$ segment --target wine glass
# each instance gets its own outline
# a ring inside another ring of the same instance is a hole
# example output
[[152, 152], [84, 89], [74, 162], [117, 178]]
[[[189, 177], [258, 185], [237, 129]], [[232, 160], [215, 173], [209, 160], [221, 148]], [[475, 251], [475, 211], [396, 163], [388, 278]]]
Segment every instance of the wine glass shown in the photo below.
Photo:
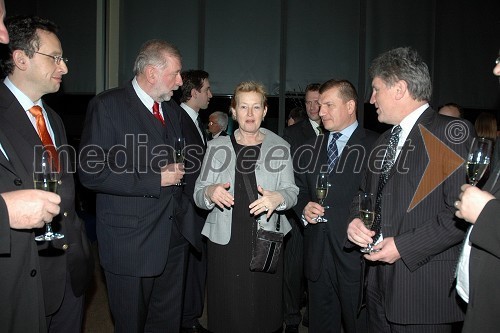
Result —
[[[184, 163], [185, 156], [184, 153], [185, 148], [186, 144], [185, 142], [185, 138], [181, 137], [177, 138], [176, 138], [174, 146], [175, 154], [175, 163]], [[184, 185], [184, 183], [181, 179], [181, 182], [175, 185], [179, 186]]]
[[[360, 218], [363, 222], [366, 228], [371, 230], [374, 220], [375, 213], [374, 212], [375, 204], [375, 200], [374, 194], [370, 193], [359, 193], [359, 210]], [[368, 244], [368, 246], [359, 250], [363, 253], [369, 253], [374, 252], [373, 248], [374, 244]]]
[[[328, 189], [329, 185], [328, 180], [328, 173], [319, 173], [317, 177], [316, 186], [316, 194], [318, 201], [318, 203], [322, 206], [324, 206], [324, 200], [326, 197], [328, 193]], [[317, 222], [327, 222], [327, 219], [323, 217], [319, 216], [314, 220]], [[325, 209], [327, 208], [326, 206]]]
[[[35, 162], [35, 166], [33, 174], [34, 188], [37, 189], [57, 193], [57, 189], [59, 177], [59, 174], [53, 163], [49, 156], [45, 152], [42, 156], [39, 162]], [[52, 227], [50, 222], [46, 224], [46, 230], [44, 234], [36, 236], [35, 239], [37, 241], [51, 241], [57, 239], [61, 239], [65, 237], [62, 233], [53, 232]]]
[[473, 138], [469, 152], [467, 158], [466, 168], [467, 176], [470, 185], [476, 186], [483, 176], [488, 166], [489, 165], [492, 147], [492, 142], [490, 139], [482, 138]]

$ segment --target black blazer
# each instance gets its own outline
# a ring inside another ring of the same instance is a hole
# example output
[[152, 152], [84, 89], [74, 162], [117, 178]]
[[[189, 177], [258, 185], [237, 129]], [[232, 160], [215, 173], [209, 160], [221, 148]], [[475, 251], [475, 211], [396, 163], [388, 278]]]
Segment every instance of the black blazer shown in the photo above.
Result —
[[[115, 274], [139, 277], [156, 276], [164, 270], [167, 260], [172, 226], [176, 221], [175, 214], [182, 197], [182, 187], [178, 186], [161, 187], [160, 167], [174, 161], [173, 147], [175, 138], [182, 136], [178, 109], [174, 109], [167, 103], [161, 103], [166, 124], [165, 128], [142, 103], [129, 82], [125, 87], [117, 88], [103, 92], [91, 100], [88, 107], [86, 120], [81, 139], [79, 176], [83, 185], [96, 192], [97, 232], [101, 265], [108, 271]], [[88, 153], [95, 149], [95, 157]]]
[[[439, 114], [429, 107], [419, 118], [412, 129], [397, 159], [382, 193], [382, 230], [384, 237], [393, 237], [401, 258], [393, 264], [370, 266], [370, 270], [384, 270], [384, 279], [381, 284], [385, 294], [384, 304], [388, 321], [404, 324], [425, 323], [429, 324], [462, 321], [464, 314], [459, 305], [453, 281], [455, 269], [465, 232], [465, 223], [454, 216], [454, 202], [459, 194], [461, 185], [466, 181], [464, 168], [460, 167], [441, 183], [436, 186], [417, 206], [409, 211], [410, 204], [416, 192], [425, 171], [430, 163], [422, 133], [426, 130], [465, 159], [474, 131], [472, 126], [467, 120], [458, 120], [464, 132], [470, 134], [459, 139], [449, 133], [450, 123], [457, 120]], [[361, 191], [376, 193], [383, 151], [372, 155], [369, 161], [369, 170], [361, 186]], [[376, 149], [385, 149], [390, 133], [388, 129], [375, 144]], [[448, 173], [446, 161], [442, 161], [443, 170], [431, 170], [440, 174]], [[351, 207], [351, 212], [357, 211], [357, 199]], [[368, 284], [375, 280], [368, 278]]]
[[316, 133], [308, 119], [307, 119], [288, 127], [285, 127], [283, 135], [283, 139], [285, 139], [290, 145], [290, 150], [293, 155], [295, 150], [299, 147], [309, 139], [315, 137], [316, 137]]
[[[61, 197], [61, 214], [55, 217], [52, 223], [53, 229], [66, 235], [63, 239], [51, 241], [53, 249], [48, 249], [48, 242], [35, 243], [33, 232], [8, 229], [8, 219], [2, 219], [1, 246], [4, 250], [0, 251], [8, 256], [0, 256], [1, 270], [4, 275], [2, 287], [8, 286], [10, 282], [34, 292], [33, 278], [41, 273], [46, 316], [52, 314], [58, 310], [63, 299], [66, 281], [66, 271], [70, 274], [73, 290], [76, 296], [81, 296], [85, 291], [92, 278], [93, 270], [93, 263], [83, 223], [76, 214], [74, 206], [75, 192], [73, 174], [69, 172], [73, 168], [69, 159], [61, 158], [61, 175], [58, 193]], [[0, 164], [0, 192], [21, 189], [33, 189], [33, 165], [34, 147], [42, 145], [40, 138], [16, 98], [4, 84], [0, 84], [0, 131], [3, 135], [0, 139], [9, 158], [8, 162], [1, 153]], [[68, 145], [62, 120], [51, 108], [44, 104], [55, 139], [55, 144], [58, 148], [60, 156], [75, 156]], [[44, 232], [44, 228], [37, 230], [37, 235]], [[17, 294], [21, 297], [21, 290]], [[39, 260], [40, 269], [37, 268]], [[40, 255], [35, 255], [38, 250]], [[25, 284], [19, 281], [24, 280]]]
[[[344, 245], [347, 238], [347, 226], [349, 222], [349, 208], [353, 198], [357, 193], [361, 179], [361, 175], [365, 167], [373, 144], [377, 138], [378, 134], [358, 126], [353, 133], [343, 150], [335, 169], [329, 176], [330, 188], [324, 204], [330, 207], [325, 212], [326, 223], [310, 224], [304, 229], [304, 270], [306, 277], [310, 280], [316, 281], [320, 275], [325, 251], [333, 251], [336, 266], [342, 271], [341, 277], [352, 282], [360, 279], [360, 264], [361, 256], [358, 249], [345, 249]], [[321, 167], [327, 165], [327, 147], [329, 134], [328, 132], [306, 142], [309, 147], [305, 146], [298, 149], [295, 155], [296, 179], [296, 184], [299, 188], [298, 202], [294, 209], [298, 216], [302, 216], [302, 211], [309, 201], [316, 201], [316, 179]], [[302, 153], [307, 149], [311, 149], [311, 154]], [[310, 168], [305, 169], [308, 163]]]
[[500, 317], [497, 310], [500, 305], [500, 291], [498, 287], [498, 276], [500, 276], [500, 199], [500, 177], [496, 178], [500, 173], [500, 165], [497, 164], [496, 168], [491, 174], [483, 189], [491, 192], [497, 199], [487, 203], [478, 218], [471, 233], [470, 238], [472, 245], [469, 270], [469, 300], [463, 330], [464, 333], [484, 332], [497, 332], [500, 325]]

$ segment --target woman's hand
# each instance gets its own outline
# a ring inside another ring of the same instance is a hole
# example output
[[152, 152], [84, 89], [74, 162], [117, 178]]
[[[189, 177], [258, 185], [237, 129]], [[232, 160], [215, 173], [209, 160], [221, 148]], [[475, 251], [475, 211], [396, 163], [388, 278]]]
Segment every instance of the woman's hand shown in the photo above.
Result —
[[206, 187], [205, 195], [208, 199], [219, 207], [219, 208], [224, 209], [224, 207], [230, 207], [234, 205], [234, 197], [227, 191], [230, 187], [230, 183], [228, 182], [223, 184], [222, 183], [216, 184], [211, 185]]
[[253, 202], [249, 206], [251, 214], [256, 215], [266, 212], [266, 218], [269, 219], [273, 212], [284, 200], [283, 196], [279, 192], [275, 191], [264, 190], [262, 186], [258, 185], [258, 191], [261, 197]]

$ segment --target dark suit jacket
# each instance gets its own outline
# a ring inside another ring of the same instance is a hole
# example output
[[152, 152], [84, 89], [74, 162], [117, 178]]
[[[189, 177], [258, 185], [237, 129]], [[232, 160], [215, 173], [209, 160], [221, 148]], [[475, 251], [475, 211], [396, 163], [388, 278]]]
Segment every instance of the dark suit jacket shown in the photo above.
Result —
[[[339, 276], [349, 281], [359, 280], [361, 255], [358, 249], [343, 249], [347, 238], [347, 226], [349, 222], [349, 208], [353, 198], [357, 193], [361, 179], [361, 175], [369, 156], [372, 145], [377, 138], [378, 134], [358, 126], [353, 133], [342, 152], [335, 171], [330, 174], [329, 181], [331, 186], [324, 203], [330, 207], [324, 212], [328, 222], [308, 225], [304, 230], [304, 269], [306, 277], [310, 280], [316, 281], [320, 275], [322, 268], [324, 253], [333, 249], [334, 264], [340, 271]], [[303, 210], [309, 201], [316, 201], [316, 179], [321, 167], [327, 165], [327, 148], [329, 133], [325, 133], [312, 140], [307, 141], [305, 145], [312, 145], [308, 148], [304, 147], [298, 149], [295, 155], [296, 177], [296, 184], [299, 188], [298, 203], [294, 208], [298, 216], [301, 216]], [[312, 154], [302, 154], [303, 149], [312, 149]], [[306, 172], [301, 172], [308, 162], [309, 166]]]
[[288, 127], [285, 127], [283, 135], [283, 139], [285, 139], [290, 145], [290, 150], [293, 155], [295, 150], [300, 146], [306, 141], [311, 138], [316, 137], [316, 133], [308, 119], [307, 119]]
[[498, 287], [498, 278], [500, 274], [500, 199], [500, 178], [496, 178], [500, 171], [500, 165], [497, 165], [483, 189], [492, 193], [497, 199], [487, 203], [478, 218], [471, 233], [470, 238], [472, 246], [470, 258], [469, 275], [469, 301], [463, 329], [463, 333], [487, 332], [497, 332], [500, 325], [500, 317], [498, 314], [498, 309], [500, 305], [500, 291]]
[[[402, 324], [428, 324], [454, 322], [463, 320], [463, 312], [459, 306], [454, 286], [454, 272], [464, 236], [465, 226], [463, 221], [454, 217], [454, 202], [458, 196], [462, 184], [466, 181], [464, 168], [460, 167], [433, 190], [415, 207], [409, 211], [410, 204], [429, 162], [428, 156], [419, 125], [423, 126], [446, 145], [462, 157], [466, 156], [472, 138], [470, 135], [458, 140], [447, 131], [452, 120], [428, 108], [419, 118], [409, 134], [402, 151], [400, 153], [382, 193], [382, 232], [384, 237], [394, 237], [396, 246], [402, 257], [393, 264], [382, 264], [370, 267], [368, 284], [373, 285], [374, 277], [378, 270], [382, 270], [384, 278], [381, 284], [385, 294], [384, 303], [387, 319], [392, 322]], [[375, 147], [380, 147], [381, 151], [371, 156], [369, 163], [370, 170], [361, 187], [362, 191], [376, 193], [381, 161], [390, 133], [388, 129], [376, 143]], [[474, 133], [473, 127], [467, 120], [460, 120], [466, 133]], [[447, 174], [446, 161], [442, 160], [442, 170], [431, 170], [436, 174]], [[357, 211], [357, 202], [353, 202], [350, 212]]]
[[[194, 204], [193, 196], [195, 183], [200, 172], [207, 145], [201, 139], [197, 126], [190, 117], [185, 110], [180, 107], [180, 117], [182, 125], [182, 131], [186, 141], [185, 171], [183, 191], [185, 195], [183, 200], [190, 203], [191, 207], [185, 207], [190, 215], [184, 218], [190, 218], [194, 220], [194, 223], [183, 223], [185, 229], [182, 234], [192, 240], [190, 241], [200, 252], [202, 247], [201, 241], [202, 237], [201, 232], [207, 215], [207, 211], [199, 208]], [[187, 226], [193, 226], [192, 230], [187, 230]], [[193, 212], [188, 211], [193, 210]]]
[[[142, 103], [130, 82], [124, 87], [109, 90], [100, 94], [89, 102], [86, 121], [81, 140], [79, 177], [83, 185], [96, 192], [97, 233], [99, 244], [100, 261], [104, 269], [114, 274], [140, 277], [157, 276], [163, 271], [167, 262], [172, 226], [175, 221], [175, 208], [180, 206], [182, 187], [178, 186], [161, 187], [160, 166], [174, 162], [173, 151], [175, 137], [182, 137], [178, 109], [174, 109], [167, 103], [161, 103], [166, 124], [165, 128]], [[87, 153], [93, 149], [97, 152], [95, 156]]]
[[[10, 230], [8, 219], [4, 216], [1, 221], [0, 259], [2, 279], [2, 294], [8, 296], [1, 301], [15, 302], [26, 297], [33, 297], [32, 304], [23, 309], [23, 317], [16, 320], [28, 320], [24, 316], [32, 307], [37, 307], [35, 282], [39, 284], [38, 276], [42, 277], [45, 308], [45, 314], [50, 315], [57, 311], [63, 299], [66, 281], [66, 272], [69, 271], [73, 290], [76, 296], [81, 296], [90, 282], [93, 272], [93, 266], [88, 242], [82, 221], [77, 217], [74, 207], [75, 192], [73, 174], [67, 172], [72, 168], [69, 159], [61, 158], [61, 175], [58, 193], [61, 197], [61, 214], [55, 217], [52, 223], [53, 229], [66, 235], [63, 239], [51, 241], [53, 249], [47, 249], [48, 242], [35, 243], [33, 231]], [[9, 162], [1, 155], [0, 160], [0, 192], [33, 188], [33, 165], [34, 147], [42, 145], [39, 136], [16, 98], [4, 84], [0, 84], [0, 131], [3, 135], [0, 139], [9, 158]], [[61, 118], [51, 109], [44, 104], [55, 138], [55, 144], [59, 149], [60, 156], [64, 156], [62, 151], [71, 156], [67, 143], [65, 130]], [[39, 229], [37, 233], [42, 234], [45, 229]], [[0, 310], [0, 316], [6, 313]], [[9, 285], [12, 290], [5, 290]], [[39, 256], [35, 253], [40, 250]]]

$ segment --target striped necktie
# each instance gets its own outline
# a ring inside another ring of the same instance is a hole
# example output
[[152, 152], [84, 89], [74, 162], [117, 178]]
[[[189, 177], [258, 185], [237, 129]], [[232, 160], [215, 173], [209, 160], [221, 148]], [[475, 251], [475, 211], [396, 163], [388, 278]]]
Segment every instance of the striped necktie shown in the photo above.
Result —
[[335, 167], [335, 165], [339, 157], [338, 150], [338, 146], [337, 148], [336, 142], [341, 136], [342, 134], [338, 132], [333, 132], [329, 134], [331, 138], [328, 147], [327, 151], [328, 159], [328, 173], [332, 173], [331, 172]]

